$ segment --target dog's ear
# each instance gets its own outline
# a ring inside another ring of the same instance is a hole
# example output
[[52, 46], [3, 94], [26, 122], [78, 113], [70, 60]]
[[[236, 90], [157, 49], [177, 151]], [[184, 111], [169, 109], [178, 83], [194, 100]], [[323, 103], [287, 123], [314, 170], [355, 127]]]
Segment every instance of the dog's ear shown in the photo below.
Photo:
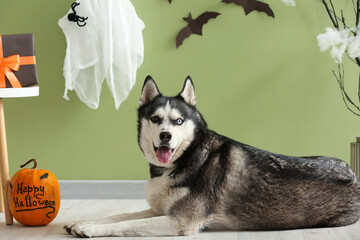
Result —
[[156, 96], [160, 95], [160, 93], [155, 82], [150, 75], [148, 75], [145, 80], [142, 89], [141, 96], [139, 100], [139, 104], [140, 106], [149, 102], [155, 98]]
[[189, 75], [185, 80], [183, 88], [179, 95], [185, 100], [185, 102], [192, 106], [196, 106], [195, 90], [194, 87], [192, 80]]

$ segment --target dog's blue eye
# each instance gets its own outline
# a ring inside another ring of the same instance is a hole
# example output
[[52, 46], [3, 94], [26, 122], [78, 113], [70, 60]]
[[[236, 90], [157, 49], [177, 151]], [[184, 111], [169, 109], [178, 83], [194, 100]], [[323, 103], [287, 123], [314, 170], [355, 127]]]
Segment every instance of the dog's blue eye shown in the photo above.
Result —
[[154, 123], [156, 123], [160, 122], [160, 118], [158, 116], [154, 116], [149, 119]]
[[179, 118], [176, 120], [176, 124], [178, 125], [181, 125], [183, 122], [183, 120]]

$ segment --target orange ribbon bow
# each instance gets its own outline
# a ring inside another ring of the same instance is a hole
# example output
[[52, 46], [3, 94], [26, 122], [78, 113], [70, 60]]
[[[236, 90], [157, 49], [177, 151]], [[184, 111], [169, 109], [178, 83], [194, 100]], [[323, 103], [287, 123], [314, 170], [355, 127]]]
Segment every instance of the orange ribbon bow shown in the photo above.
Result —
[[13, 55], [5, 58], [3, 57], [2, 38], [0, 34], [0, 88], [6, 88], [5, 75], [13, 88], [20, 88], [22, 87], [19, 81], [13, 72], [14, 71], [18, 71], [20, 67], [20, 65], [27, 65], [36, 64], [35, 57], [36, 56], [28, 56], [20, 57], [20, 55]]

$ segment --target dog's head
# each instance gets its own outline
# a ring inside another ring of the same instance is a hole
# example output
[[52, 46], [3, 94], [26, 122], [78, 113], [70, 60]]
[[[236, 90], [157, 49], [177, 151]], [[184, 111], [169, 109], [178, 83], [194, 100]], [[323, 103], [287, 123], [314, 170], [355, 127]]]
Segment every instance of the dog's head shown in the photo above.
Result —
[[162, 96], [154, 80], [149, 75], [145, 80], [142, 90], [139, 102], [138, 115], [138, 143], [146, 158], [150, 163], [159, 166], [168, 167], [172, 166], [173, 162], [178, 159], [194, 140], [196, 134], [196, 129], [199, 125], [206, 126], [205, 122], [202, 118], [200, 114], [196, 109], [196, 103], [194, 87], [193, 83], [190, 77], [186, 78], [182, 91], [177, 96], [171, 97]]

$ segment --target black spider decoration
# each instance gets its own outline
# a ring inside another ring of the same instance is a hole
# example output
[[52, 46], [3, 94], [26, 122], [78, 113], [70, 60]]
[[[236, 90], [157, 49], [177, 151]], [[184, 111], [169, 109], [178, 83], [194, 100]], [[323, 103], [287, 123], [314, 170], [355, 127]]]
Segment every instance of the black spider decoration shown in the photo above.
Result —
[[[75, 7], [81, 4], [79, 3], [73, 2], [75, 3], [72, 3], [71, 7], [73, 11], [73, 13], [68, 14], [68, 20], [74, 22], [76, 22], [79, 27], [83, 27], [87, 24], [86, 23], [85, 21], [89, 18], [87, 17], [81, 17], [76, 14]], [[81, 24], [82, 23], [84, 24]]]

